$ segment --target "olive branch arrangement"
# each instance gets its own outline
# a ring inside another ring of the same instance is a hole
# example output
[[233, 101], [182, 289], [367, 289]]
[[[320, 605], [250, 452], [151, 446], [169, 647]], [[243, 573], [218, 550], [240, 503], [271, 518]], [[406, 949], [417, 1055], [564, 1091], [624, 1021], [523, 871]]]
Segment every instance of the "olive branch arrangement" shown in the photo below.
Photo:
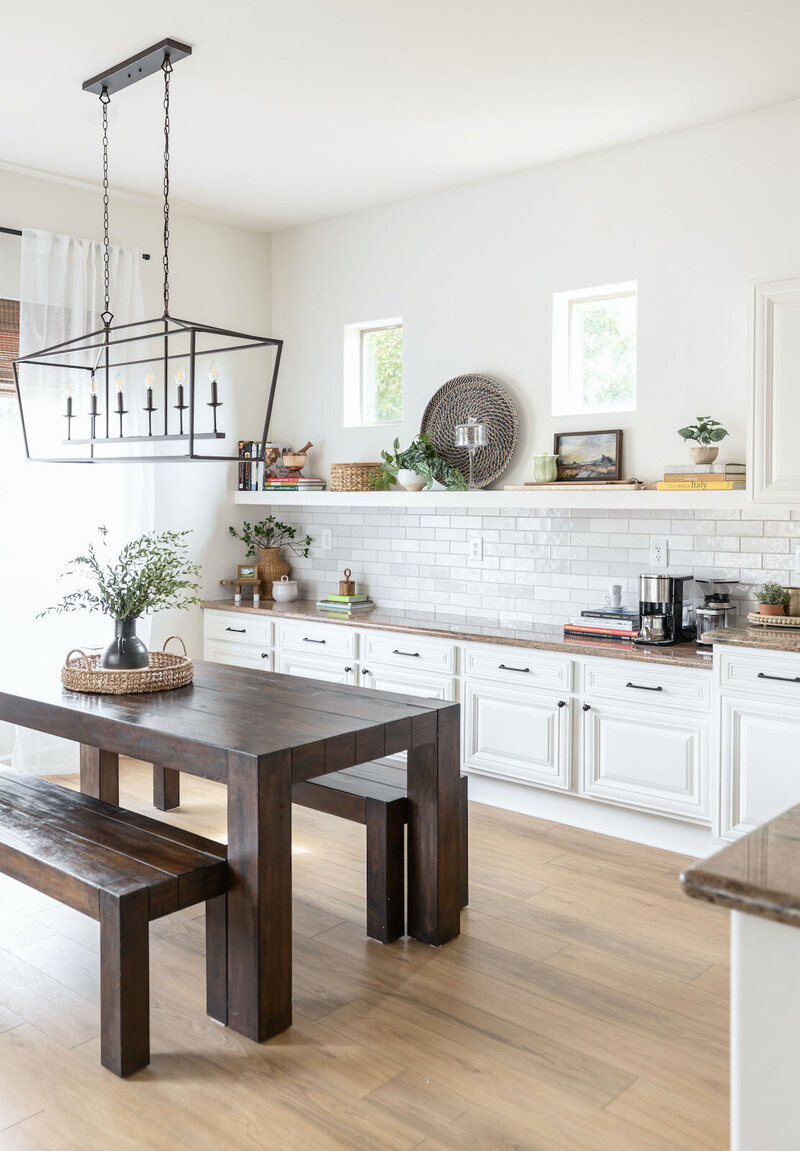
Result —
[[246, 556], [254, 558], [259, 550], [288, 546], [298, 556], [307, 557], [313, 539], [307, 535], [300, 540], [296, 540], [297, 530], [293, 527], [283, 523], [271, 515], [253, 525], [244, 520], [241, 531], [229, 525], [229, 534], [247, 546]]
[[97, 529], [101, 537], [97, 545], [90, 543], [85, 554], [75, 556], [61, 578], [85, 572], [91, 584], [64, 596], [60, 602], [39, 613], [37, 619], [53, 611], [58, 614], [80, 610], [100, 611], [116, 620], [134, 620], [143, 614], [171, 608], [184, 609], [202, 602], [198, 596], [200, 567], [188, 559], [187, 531], [168, 531], [146, 533], [124, 545], [115, 559], [109, 561], [107, 540], [108, 529], [103, 525]]

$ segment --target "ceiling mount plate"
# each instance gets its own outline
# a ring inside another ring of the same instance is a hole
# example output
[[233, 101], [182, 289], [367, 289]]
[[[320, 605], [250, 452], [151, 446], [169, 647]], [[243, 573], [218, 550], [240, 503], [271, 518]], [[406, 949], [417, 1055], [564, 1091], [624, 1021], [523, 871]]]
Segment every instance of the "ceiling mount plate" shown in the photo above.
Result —
[[192, 54], [192, 48], [181, 42], [167, 38], [104, 72], [84, 82], [81, 88], [100, 96], [104, 87], [109, 96], [140, 80], [155, 73], [161, 69], [165, 56], [169, 56], [173, 65], [180, 60]]

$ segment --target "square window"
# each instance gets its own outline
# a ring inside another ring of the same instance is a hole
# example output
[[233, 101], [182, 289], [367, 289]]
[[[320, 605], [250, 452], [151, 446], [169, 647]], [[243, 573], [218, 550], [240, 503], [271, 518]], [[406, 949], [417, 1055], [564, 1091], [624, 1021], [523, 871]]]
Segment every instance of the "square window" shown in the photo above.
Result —
[[553, 311], [553, 351], [552, 412], [553, 416], [628, 411], [636, 410], [637, 308], [637, 287], [635, 282], [554, 294]]
[[344, 426], [364, 426], [401, 423], [403, 416], [403, 330], [401, 318], [345, 325], [344, 342]]

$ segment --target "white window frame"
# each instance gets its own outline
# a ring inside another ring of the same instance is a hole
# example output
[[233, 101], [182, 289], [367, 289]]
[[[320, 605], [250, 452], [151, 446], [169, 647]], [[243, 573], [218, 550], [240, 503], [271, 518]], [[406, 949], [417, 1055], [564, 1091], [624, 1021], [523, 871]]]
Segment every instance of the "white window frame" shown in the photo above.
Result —
[[403, 317], [392, 317], [385, 319], [348, 324], [344, 326], [343, 399], [343, 426], [351, 427], [393, 426], [403, 423], [404, 394], [401, 401], [401, 414], [397, 420], [387, 421], [377, 421], [364, 418], [363, 339], [365, 334], [386, 330], [403, 329]]
[[[637, 406], [638, 368], [637, 364], [635, 388], [632, 400], [600, 407], [587, 406], [583, 399], [583, 382], [572, 369], [573, 311], [574, 304], [633, 297], [638, 302], [637, 280], [553, 293], [551, 415], [556, 416], [576, 416], [585, 414], [635, 411]], [[637, 362], [638, 358], [638, 342], [637, 338]]]

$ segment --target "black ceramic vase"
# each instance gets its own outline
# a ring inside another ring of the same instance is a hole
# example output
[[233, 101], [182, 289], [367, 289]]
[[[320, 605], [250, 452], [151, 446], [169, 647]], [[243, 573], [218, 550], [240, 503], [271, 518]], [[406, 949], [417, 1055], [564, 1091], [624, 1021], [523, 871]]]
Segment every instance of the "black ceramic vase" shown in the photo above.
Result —
[[106, 670], [129, 670], [145, 668], [149, 665], [149, 654], [146, 645], [136, 634], [136, 619], [115, 620], [115, 638], [103, 652], [101, 660], [101, 667]]

